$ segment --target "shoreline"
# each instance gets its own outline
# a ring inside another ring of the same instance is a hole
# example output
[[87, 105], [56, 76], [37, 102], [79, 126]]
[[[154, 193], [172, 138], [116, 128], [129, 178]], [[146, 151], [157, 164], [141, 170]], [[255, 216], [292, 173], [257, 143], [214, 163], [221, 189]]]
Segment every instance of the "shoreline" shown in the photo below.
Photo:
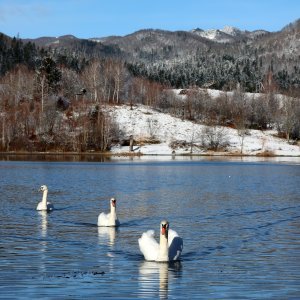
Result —
[[264, 152], [266, 153], [247, 154], [224, 152], [195, 153], [169, 153], [171, 154], [163, 153], [152, 153], [130, 152], [96, 152], [91, 151], [85, 152], [55, 152], [51, 151], [43, 152], [37, 152], [15, 151], [11, 151], [7, 152], [0, 152], [0, 156], [13, 156], [11, 155], [19, 156], [23, 155], [24, 156], [88, 156], [111, 157], [171, 157], [249, 157], [258, 158], [262, 157], [269, 158], [283, 157], [300, 158], [300, 155], [275, 155], [274, 153]]

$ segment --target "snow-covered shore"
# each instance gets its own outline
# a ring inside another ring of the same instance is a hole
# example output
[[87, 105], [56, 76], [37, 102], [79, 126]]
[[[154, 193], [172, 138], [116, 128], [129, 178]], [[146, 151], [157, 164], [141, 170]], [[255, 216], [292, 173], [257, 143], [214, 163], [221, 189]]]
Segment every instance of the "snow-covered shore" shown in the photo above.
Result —
[[[227, 155], [239, 155], [241, 151], [241, 146], [243, 142], [243, 155], [260, 156], [258, 155], [291, 156], [300, 156], [300, 145], [289, 145], [286, 140], [276, 137], [276, 131], [270, 130], [266, 131], [254, 130], [248, 130], [244, 136], [243, 140], [236, 129], [228, 128], [219, 128], [229, 144], [226, 148], [226, 152], [218, 153], [210, 151], [205, 151], [198, 146], [201, 142], [201, 137], [204, 127], [206, 126], [178, 118], [156, 111], [148, 107], [140, 105], [134, 106], [132, 111], [128, 105], [109, 107], [107, 110], [119, 127], [120, 134], [128, 139], [131, 134], [136, 142], [133, 148], [135, 153], [157, 155], [187, 154], [218, 155], [222, 154]], [[126, 146], [115, 145], [112, 149], [112, 153], [117, 154], [128, 153], [130, 147]], [[171, 147], [171, 143], [179, 145], [177, 148]], [[194, 145], [191, 150], [191, 142]]]

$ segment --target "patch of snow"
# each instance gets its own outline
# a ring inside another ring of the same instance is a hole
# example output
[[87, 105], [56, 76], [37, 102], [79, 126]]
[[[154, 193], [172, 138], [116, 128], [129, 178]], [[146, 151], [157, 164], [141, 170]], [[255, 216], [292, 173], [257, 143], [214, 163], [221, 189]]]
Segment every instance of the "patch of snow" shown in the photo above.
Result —
[[225, 43], [234, 41], [234, 37], [238, 35], [240, 32], [239, 30], [232, 27], [226, 26], [223, 30], [215, 29], [210, 29], [206, 30], [196, 29], [192, 30], [193, 33], [205, 38], [221, 43]]
[[232, 36], [237, 36], [241, 34], [241, 32], [238, 28], [230, 26], [226, 26], [222, 29], [221, 30], [221, 31]]
[[[108, 107], [107, 111], [118, 125], [120, 136], [128, 140], [131, 134], [136, 142], [134, 148], [134, 152], [144, 154], [167, 155], [178, 154], [190, 154], [191, 150], [190, 143], [193, 142], [194, 146], [192, 150], [192, 154], [217, 154], [208, 151], [204, 151], [200, 146], [201, 142], [201, 137], [206, 126], [171, 116], [142, 105], [134, 106], [132, 111], [128, 105]], [[243, 154], [250, 155], [257, 155], [268, 152], [278, 156], [300, 156], [300, 145], [289, 145], [286, 140], [275, 137], [276, 131], [268, 130], [269, 131], [252, 130], [248, 130], [243, 140]], [[226, 154], [240, 154], [242, 141], [236, 129], [228, 128], [223, 128], [224, 135], [229, 143]], [[115, 145], [112, 149], [112, 153], [129, 153], [129, 146], [125, 146]], [[170, 143], [179, 142], [183, 146], [172, 150]], [[151, 140], [156, 142], [153, 144], [150, 143]]]
[[104, 39], [106, 38], [91, 38], [88, 40], [95, 42], [100, 43], [106, 40]]
[[268, 31], [262, 30], [256, 30], [251, 32], [249, 31], [243, 31], [235, 27], [229, 26], [224, 26], [224, 28], [222, 29], [213, 29], [203, 30], [198, 28], [191, 30], [191, 32], [205, 38], [221, 43], [226, 43], [235, 41], [238, 37], [245, 37], [252, 38], [252, 39], [258, 36], [268, 33]]
[[[199, 91], [207, 94], [210, 98], [215, 99], [221, 97], [228, 96], [226, 97], [230, 98], [234, 95], [234, 91], [223, 91], [214, 89], [204, 88], [198, 88]], [[179, 100], [185, 100], [188, 92], [188, 90], [186, 90], [187, 92], [183, 94], [182, 93], [183, 89], [171, 89], [172, 93], [174, 93]], [[261, 93], [255, 93], [245, 92], [244, 94], [246, 99], [258, 99], [262, 97], [264, 95]], [[274, 97], [281, 103], [288, 100], [289, 98], [288, 96], [281, 94], [275, 94]]]

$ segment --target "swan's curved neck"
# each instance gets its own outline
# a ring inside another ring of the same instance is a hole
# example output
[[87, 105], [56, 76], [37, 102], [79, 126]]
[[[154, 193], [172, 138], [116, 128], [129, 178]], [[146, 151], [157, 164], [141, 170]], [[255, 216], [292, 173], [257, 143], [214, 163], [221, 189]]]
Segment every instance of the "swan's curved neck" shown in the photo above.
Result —
[[43, 193], [42, 203], [44, 208], [47, 208], [47, 196], [48, 190], [44, 190]]
[[160, 241], [159, 248], [158, 261], [168, 261], [168, 232], [165, 233], [167, 234], [160, 234]]
[[116, 216], [116, 207], [112, 205], [111, 206], [110, 221], [110, 222], [114, 223], [117, 217]]

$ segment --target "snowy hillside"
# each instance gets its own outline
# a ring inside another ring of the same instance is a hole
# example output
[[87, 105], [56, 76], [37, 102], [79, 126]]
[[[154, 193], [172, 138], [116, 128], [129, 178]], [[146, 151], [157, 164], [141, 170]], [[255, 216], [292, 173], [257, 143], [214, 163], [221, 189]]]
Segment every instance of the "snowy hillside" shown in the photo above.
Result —
[[[134, 152], [144, 154], [166, 155], [177, 154], [188, 154], [192, 152], [194, 154], [221, 154], [214, 152], [205, 150], [200, 147], [203, 136], [206, 126], [177, 118], [171, 116], [154, 110], [148, 107], [140, 105], [134, 106], [132, 110], [126, 105], [107, 108], [109, 113], [118, 125], [120, 134], [124, 139], [128, 139], [131, 134], [135, 141], [134, 148]], [[241, 150], [241, 146], [243, 143], [243, 154], [250, 155], [271, 154], [281, 156], [300, 156], [300, 145], [289, 145], [286, 140], [275, 137], [276, 131], [270, 131], [248, 130], [245, 135], [238, 135], [237, 130], [223, 127], [219, 127], [214, 129], [222, 135], [222, 139], [228, 141], [228, 145], [222, 154], [239, 154]], [[130, 150], [128, 146], [115, 145], [112, 150], [113, 153], [126, 153]], [[191, 143], [193, 144], [192, 150]]]

